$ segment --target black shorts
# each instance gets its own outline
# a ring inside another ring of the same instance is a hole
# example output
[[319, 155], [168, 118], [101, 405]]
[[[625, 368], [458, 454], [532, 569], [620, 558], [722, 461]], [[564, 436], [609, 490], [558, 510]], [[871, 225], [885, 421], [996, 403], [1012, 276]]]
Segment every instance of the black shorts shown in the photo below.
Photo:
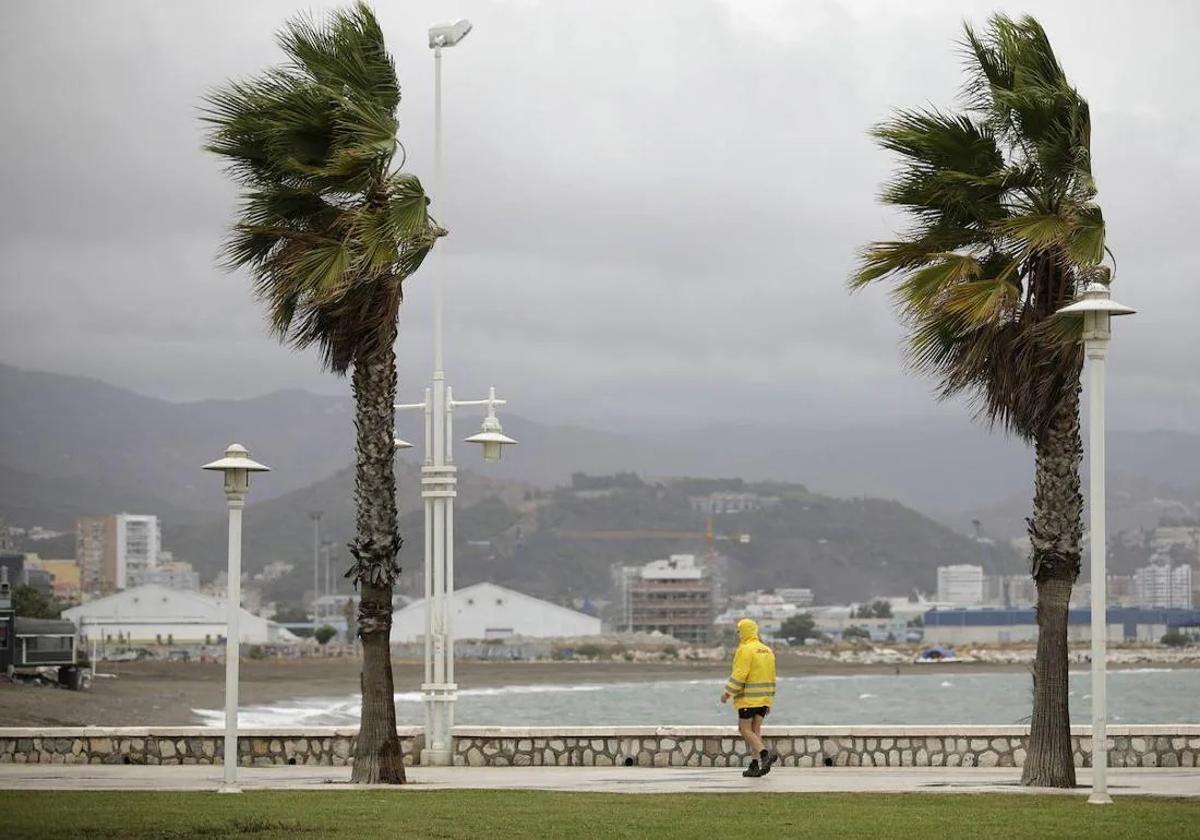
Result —
[[758, 707], [749, 707], [737, 709], [739, 719], [749, 720], [755, 717], [764, 717], [768, 715], [770, 710], [769, 706], [762, 706]]

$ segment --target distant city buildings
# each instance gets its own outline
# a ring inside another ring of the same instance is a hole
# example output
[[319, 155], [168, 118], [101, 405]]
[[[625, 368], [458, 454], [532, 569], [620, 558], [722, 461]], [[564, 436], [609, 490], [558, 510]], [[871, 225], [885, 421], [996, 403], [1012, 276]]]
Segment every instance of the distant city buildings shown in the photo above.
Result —
[[786, 603], [792, 604], [798, 607], [806, 607], [815, 604], [815, 597], [812, 589], [804, 588], [789, 587], [787, 588], [776, 588], [775, 593]]
[[660, 633], [688, 643], [705, 642], [711, 638], [715, 614], [716, 584], [714, 574], [692, 554], [679, 554], [638, 566], [619, 565], [613, 568], [613, 628], [619, 631], [638, 633]]
[[158, 565], [154, 568], [144, 570], [130, 576], [128, 583], [132, 586], [152, 584], [175, 590], [196, 591], [200, 589], [199, 575], [188, 562], [174, 559], [170, 551], [160, 552]]
[[80, 567], [83, 591], [108, 593], [138, 585], [146, 573], [158, 567], [161, 548], [161, 530], [157, 516], [121, 513], [112, 516], [79, 518], [76, 524], [76, 560]]
[[[780, 634], [783, 623], [801, 611], [797, 605], [786, 600], [779, 594], [753, 593], [744, 603], [738, 604], [727, 610], [715, 619], [715, 624], [727, 628], [734, 627], [741, 618], [750, 618], [758, 624], [760, 632], [764, 637], [775, 637]], [[734, 601], [742, 601], [740, 597]]]
[[958, 606], [976, 606], [984, 602], [984, 577], [982, 565], [959, 564], [957, 565], [939, 566], [937, 570], [937, 602]]
[[[1035, 610], [1031, 608], [1011, 609], [985, 607], [961, 609], [932, 609], [923, 615], [924, 640], [931, 644], [953, 645], [966, 644], [1025, 643], [1036, 641], [1038, 632]], [[1200, 626], [1200, 612], [1188, 610], [1173, 610], [1132, 607], [1113, 607], [1107, 610], [1107, 637], [1110, 642], [1131, 641], [1156, 643], [1169, 631]], [[1090, 609], [1074, 608], [1068, 611], [1068, 641], [1083, 642], [1090, 640]]]
[[776, 508], [781, 502], [781, 498], [774, 496], [761, 496], [755, 493], [743, 492], [714, 492], [704, 496], [689, 497], [689, 503], [693, 511], [710, 515], [731, 514]]
[[1173, 566], [1169, 563], [1153, 563], [1137, 570], [1133, 576], [1133, 600], [1139, 606], [1184, 609], [1192, 609], [1192, 569], [1190, 564], [1181, 564]]

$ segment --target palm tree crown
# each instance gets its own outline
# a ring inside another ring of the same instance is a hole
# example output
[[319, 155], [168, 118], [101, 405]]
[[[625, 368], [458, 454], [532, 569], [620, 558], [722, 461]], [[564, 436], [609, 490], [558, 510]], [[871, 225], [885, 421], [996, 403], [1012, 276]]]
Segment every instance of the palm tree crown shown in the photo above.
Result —
[[981, 415], [1030, 439], [1047, 427], [1066, 390], [1076, 388], [1082, 359], [1072, 328], [1049, 316], [1073, 298], [1080, 279], [1099, 264], [1104, 254], [1104, 225], [1091, 172], [1088, 104], [1069, 83], [1040, 24], [1028, 16], [1017, 21], [996, 14], [981, 35], [967, 25], [962, 45], [969, 77], [962, 94], [963, 113], [903, 109], [872, 131], [882, 146], [900, 155], [898, 171], [882, 192], [882, 201], [903, 208], [913, 223], [900, 239], [873, 243], [864, 252], [851, 284], [854, 289], [882, 279], [893, 279], [896, 301], [909, 327], [910, 363], [938, 378], [942, 397], [963, 393], [974, 400]]
[[319, 23], [305, 16], [290, 21], [277, 38], [289, 61], [253, 79], [233, 82], [207, 96], [203, 118], [209, 125], [207, 149], [226, 159], [230, 173], [243, 187], [239, 217], [223, 250], [229, 267], [249, 267], [259, 296], [267, 303], [273, 332], [296, 347], [319, 346], [325, 367], [344, 374], [357, 358], [371, 356], [395, 331], [379, 328], [397, 317], [403, 279], [416, 270], [441, 231], [428, 216], [426, 195], [417, 177], [392, 170], [397, 150], [399, 83], [379, 25], [372, 11], [363, 3]]

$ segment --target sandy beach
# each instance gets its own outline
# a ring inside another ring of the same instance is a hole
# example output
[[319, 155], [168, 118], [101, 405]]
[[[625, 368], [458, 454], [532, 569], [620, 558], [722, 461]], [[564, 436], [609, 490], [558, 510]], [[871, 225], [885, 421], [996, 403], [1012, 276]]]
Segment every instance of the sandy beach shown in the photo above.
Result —
[[[117, 676], [95, 680], [90, 691], [77, 692], [0, 681], [0, 726], [153, 725], [194, 725], [193, 709], [222, 707], [224, 668], [220, 663], [144, 662], [103, 663], [101, 671]], [[726, 663], [706, 662], [651, 663], [603, 662], [490, 662], [460, 661], [456, 667], [459, 686], [473, 687], [712, 679], [716, 688], [727, 673]], [[350, 695], [358, 691], [360, 661], [354, 657], [283, 660], [245, 660], [241, 666], [241, 701], [243, 705], [268, 704], [295, 698]], [[793, 677], [811, 675], [925, 673], [933, 666], [941, 673], [989, 673], [1027, 670], [1027, 666], [991, 663], [957, 663], [934, 666], [845, 664], [787, 651], [779, 653], [779, 674]], [[396, 691], [417, 691], [422, 678], [422, 663], [409, 660], [393, 660]]]

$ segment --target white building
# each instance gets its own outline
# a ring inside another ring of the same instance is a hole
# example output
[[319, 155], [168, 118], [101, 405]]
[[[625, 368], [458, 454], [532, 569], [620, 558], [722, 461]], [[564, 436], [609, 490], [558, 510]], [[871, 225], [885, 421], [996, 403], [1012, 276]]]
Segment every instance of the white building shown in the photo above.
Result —
[[938, 602], [960, 606], [975, 606], [983, 603], [984, 589], [984, 578], [982, 566], [966, 564], [939, 566], [937, 572], [937, 598]]
[[[134, 644], [166, 643], [181, 644], [217, 643], [226, 634], [226, 607], [224, 602], [196, 592], [172, 589], [151, 584], [112, 594], [63, 611], [63, 618], [73, 621], [82, 636], [103, 640], [123, 638]], [[294, 642], [298, 638], [282, 626], [242, 609], [240, 621], [241, 643], [258, 644]]]
[[[490, 583], [479, 583], [454, 592], [450, 604], [453, 633], [456, 639], [493, 639], [517, 636], [550, 638], [600, 635], [601, 619]], [[390, 641], [394, 643], [414, 642], [424, 637], [426, 630], [426, 607], [424, 599], [414, 602], [394, 613]]]
[[116, 588], [124, 589], [135, 584], [144, 572], [157, 568], [161, 549], [161, 532], [157, 515], [116, 514]]
[[716, 618], [714, 624], [733, 627], [741, 618], [749, 618], [757, 622], [761, 634], [766, 637], [776, 637], [780, 634], [783, 623], [800, 612], [795, 604], [787, 601], [778, 594], [759, 593], [743, 607], [731, 608]]
[[815, 602], [814, 592], [809, 588], [790, 587], [788, 588], [775, 588], [775, 594], [782, 598], [784, 602], [800, 607], [812, 606]]
[[1165, 563], [1150, 565], [1137, 570], [1133, 576], [1133, 604], [1143, 607], [1156, 607], [1192, 609], [1192, 567], [1188, 564], [1181, 564], [1174, 566]]

